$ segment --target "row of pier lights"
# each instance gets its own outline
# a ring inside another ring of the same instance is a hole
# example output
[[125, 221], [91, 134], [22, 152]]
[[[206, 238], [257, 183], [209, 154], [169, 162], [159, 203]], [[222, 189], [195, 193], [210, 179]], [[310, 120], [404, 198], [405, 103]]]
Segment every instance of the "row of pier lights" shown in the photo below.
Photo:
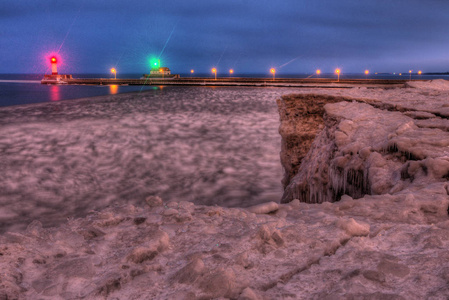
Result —
[[[335, 68], [335, 73], [337, 76], [337, 80], [340, 81], [340, 79], [341, 69], [337, 68], [336, 70]], [[276, 70], [275, 68], [271, 68], [270, 71], [273, 77], [273, 82], [275, 79]], [[216, 68], [212, 68], [211, 72], [215, 75], [215, 80], [217, 80], [217, 70]], [[318, 77], [321, 73], [321, 69], [317, 69], [315, 73]], [[366, 77], [370, 74], [369, 70], [365, 70], [364, 73]], [[235, 70], [231, 69], [229, 71], [230, 75], [233, 75], [234, 71]], [[412, 71], [414, 70], [409, 70], [410, 78], [411, 80]], [[417, 73], [418, 75], [422, 75], [422, 71], [418, 71]], [[193, 68], [190, 72], [191, 72], [192, 75], [194, 72]], [[402, 73], [399, 73], [399, 76], [402, 76]]]
[[[340, 79], [341, 69], [337, 68], [336, 70], [335, 68], [335, 73], [337, 76], [337, 80], [340, 81]], [[275, 79], [276, 69], [271, 67], [270, 72], [273, 77], [273, 82]], [[217, 70], [216, 68], [212, 68], [211, 72], [215, 75], [215, 80], [217, 80]], [[113, 75], [114, 73], [114, 79], [116, 79], [116, 74], [117, 72], [115, 68], [111, 68], [110, 70]], [[321, 70], [317, 69], [315, 73], [318, 77], [321, 73]], [[364, 73], [367, 77], [370, 74], [369, 70], [365, 70]], [[230, 75], [233, 75], [234, 71], [235, 70], [231, 69], [229, 71]], [[412, 71], [413, 70], [409, 70], [410, 78], [411, 80]], [[194, 70], [192, 68], [189, 73], [194, 74]], [[417, 73], [418, 75], [422, 75], [422, 71], [418, 71]], [[402, 76], [402, 73], [399, 73], [399, 76]], [[53, 61], [53, 57], [51, 62], [55, 62], [57, 61]]]
[[[275, 79], [276, 69], [271, 67], [270, 72], [273, 77], [273, 82]], [[337, 79], [339, 82], [341, 71], [338, 67], [336, 70], [335, 68], [335, 74], [336, 74], [338, 79]], [[114, 73], [114, 79], [116, 79], [116, 74], [117, 72], [115, 68], [111, 68], [110, 70], [113, 75]], [[212, 68], [212, 72], [215, 76], [215, 80], [217, 80], [217, 70], [216, 68]], [[316, 73], [317, 77], [321, 74], [321, 70], [317, 68]], [[52, 65], [56, 66], [56, 59], [52, 57]], [[365, 70], [364, 73], [367, 77], [370, 74], [369, 70]], [[229, 71], [230, 75], [233, 75], [234, 71], [235, 70], [231, 69]], [[412, 71], [413, 70], [409, 70], [410, 78], [411, 80]], [[418, 75], [422, 75], [422, 71], [418, 71], [417, 73]], [[192, 73], [193, 75], [194, 71], [192, 68], [190, 71], [191, 75]], [[402, 73], [399, 73], [400, 76], [402, 76]]]

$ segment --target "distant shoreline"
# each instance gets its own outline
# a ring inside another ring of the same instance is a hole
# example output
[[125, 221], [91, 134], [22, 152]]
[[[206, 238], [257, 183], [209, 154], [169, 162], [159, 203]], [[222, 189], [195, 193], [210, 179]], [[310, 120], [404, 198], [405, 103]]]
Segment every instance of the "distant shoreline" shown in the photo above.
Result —
[[423, 75], [449, 75], [449, 72], [432, 72], [430, 73], [423, 73]]

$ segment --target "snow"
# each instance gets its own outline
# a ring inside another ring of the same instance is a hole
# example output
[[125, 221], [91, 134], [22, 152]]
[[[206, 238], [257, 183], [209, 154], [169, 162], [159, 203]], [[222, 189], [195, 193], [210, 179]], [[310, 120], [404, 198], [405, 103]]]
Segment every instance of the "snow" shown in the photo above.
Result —
[[[0, 236], [0, 265], [1, 275], [0, 298], [51, 299], [105, 298], [110, 299], [446, 299], [449, 292], [449, 218], [449, 175], [448, 130], [422, 124], [422, 120], [431, 120], [430, 125], [443, 122], [447, 118], [441, 113], [447, 105], [447, 93], [424, 94], [421, 88], [404, 88], [392, 90], [355, 88], [351, 90], [303, 90], [301, 96], [288, 96], [287, 110], [281, 112], [281, 121], [304, 129], [300, 123], [305, 121], [315, 137], [297, 171], [310, 179], [300, 184], [297, 177], [291, 178], [299, 190], [311, 185], [303, 195], [315, 195], [314, 201], [322, 204], [300, 202], [304, 197], [284, 204], [268, 203], [246, 209], [195, 204], [183, 198], [164, 200], [154, 195], [137, 198], [134, 204], [123, 203], [92, 211], [79, 218], [71, 218], [57, 227], [47, 228], [39, 221], [34, 221], [23, 231], [6, 233]], [[282, 112], [293, 110], [311, 91], [322, 107], [311, 107], [325, 116], [285, 120]], [[343, 192], [338, 202], [327, 202], [332, 195], [322, 189], [330, 186]], [[17, 151], [26, 151], [27, 138], [16, 138]], [[99, 130], [97, 134], [114, 134], [97, 123], [97, 128], [81, 127], [85, 130]], [[226, 175], [240, 171], [237, 166], [226, 166]], [[295, 134], [291, 127], [280, 129], [281, 134]], [[44, 157], [37, 163], [45, 165], [52, 157]], [[141, 123], [152, 115], [137, 115]], [[132, 137], [116, 136], [128, 144]], [[340, 98], [324, 106], [331, 96]], [[130, 163], [125, 153], [117, 157]], [[41, 147], [53, 147], [43, 139]], [[48, 173], [39, 179], [53, 176]]]
[[449, 91], [449, 82], [448, 80], [440, 79], [434, 79], [436, 80], [424, 81], [413, 81], [407, 82], [407, 86], [410, 87], [414, 88], [423, 89], [445, 91]]

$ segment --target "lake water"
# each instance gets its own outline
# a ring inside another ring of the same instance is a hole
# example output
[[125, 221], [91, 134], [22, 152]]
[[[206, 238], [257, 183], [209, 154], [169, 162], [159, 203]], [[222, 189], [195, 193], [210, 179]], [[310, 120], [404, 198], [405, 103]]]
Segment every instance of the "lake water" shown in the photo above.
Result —
[[[39, 83], [43, 75], [27, 74], [0, 74], [0, 106], [6, 106], [58, 101], [106, 95], [111, 95], [130, 92], [138, 92], [153, 89], [157, 89], [157, 87], [123, 86], [116, 85], [102, 86], [70, 85], [43, 85]], [[105, 74], [86, 74], [78, 76], [84, 78], [107, 77]], [[138, 75], [132, 74], [128, 78], [138, 78]]]

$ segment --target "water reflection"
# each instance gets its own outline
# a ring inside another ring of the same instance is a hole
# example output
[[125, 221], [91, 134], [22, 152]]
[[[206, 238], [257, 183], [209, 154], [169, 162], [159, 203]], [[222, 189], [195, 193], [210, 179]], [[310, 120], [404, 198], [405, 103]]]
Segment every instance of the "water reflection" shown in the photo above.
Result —
[[109, 85], [109, 88], [110, 94], [114, 95], [118, 93], [118, 85]]
[[60, 87], [57, 85], [51, 85], [50, 92], [50, 100], [53, 101], [59, 101], [61, 99], [60, 94]]

